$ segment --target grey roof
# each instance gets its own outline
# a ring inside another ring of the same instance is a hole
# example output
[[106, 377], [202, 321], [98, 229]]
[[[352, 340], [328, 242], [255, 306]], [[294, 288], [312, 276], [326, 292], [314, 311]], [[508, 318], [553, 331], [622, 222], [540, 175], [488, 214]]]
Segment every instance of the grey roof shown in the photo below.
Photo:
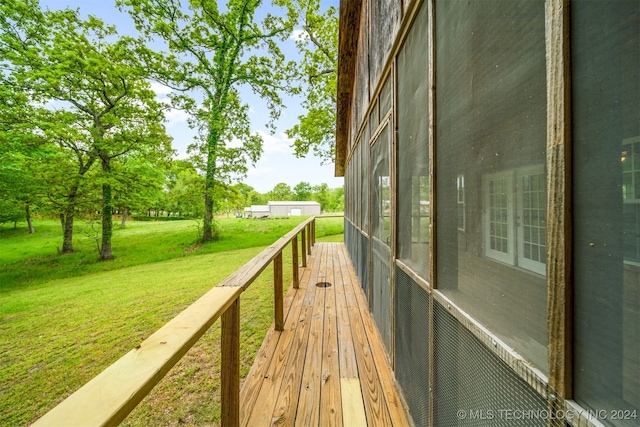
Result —
[[268, 205], [274, 205], [278, 206], [287, 205], [297, 205], [314, 206], [318, 206], [321, 204], [320, 203], [313, 201], [270, 201], [269, 200]]

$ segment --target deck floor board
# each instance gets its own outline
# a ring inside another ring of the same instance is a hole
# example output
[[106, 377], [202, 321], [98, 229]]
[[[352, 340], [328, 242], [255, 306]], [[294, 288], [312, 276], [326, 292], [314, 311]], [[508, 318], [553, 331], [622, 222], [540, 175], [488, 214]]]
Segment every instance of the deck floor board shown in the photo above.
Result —
[[[385, 425], [404, 426], [409, 425], [396, 387], [388, 360], [366, 304], [366, 300], [342, 243], [317, 243], [307, 261], [307, 267], [301, 268], [299, 289], [290, 288], [286, 298], [284, 331], [280, 332], [270, 329], [253, 366], [244, 383], [241, 393], [241, 425], [248, 426], [322, 426]], [[331, 286], [324, 288], [315, 286], [317, 282], [330, 282]]]

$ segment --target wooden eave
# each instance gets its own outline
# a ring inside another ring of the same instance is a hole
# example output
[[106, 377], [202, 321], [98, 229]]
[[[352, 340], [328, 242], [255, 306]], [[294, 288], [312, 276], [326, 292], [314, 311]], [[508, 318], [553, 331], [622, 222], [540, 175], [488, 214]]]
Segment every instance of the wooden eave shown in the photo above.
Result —
[[362, 0], [340, 0], [338, 69], [336, 129], [335, 166], [335, 176], [344, 176], [347, 156], [351, 95], [356, 66], [357, 50], [361, 10]]

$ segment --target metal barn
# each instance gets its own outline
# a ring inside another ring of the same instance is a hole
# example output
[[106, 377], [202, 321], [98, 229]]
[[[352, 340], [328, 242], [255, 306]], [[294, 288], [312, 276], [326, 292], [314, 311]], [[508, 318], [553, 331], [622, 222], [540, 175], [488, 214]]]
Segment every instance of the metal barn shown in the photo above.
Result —
[[640, 1], [542, 0], [439, 0], [411, 1], [341, 0], [340, 9], [336, 174], [345, 177], [345, 242], [412, 420], [417, 426], [489, 425], [639, 425], [640, 399]]
[[321, 207], [320, 203], [313, 201], [269, 201], [268, 206], [272, 216], [282, 217], [295, 216], [302, 216], [319, 215], [321, 212]]

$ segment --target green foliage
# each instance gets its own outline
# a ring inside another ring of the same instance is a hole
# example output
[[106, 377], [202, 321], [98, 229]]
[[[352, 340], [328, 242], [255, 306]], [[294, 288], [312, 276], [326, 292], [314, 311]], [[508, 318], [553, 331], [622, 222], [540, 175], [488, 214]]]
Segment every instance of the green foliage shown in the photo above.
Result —
[[269, 201], [286, 201], [293, 200], [293, 195], [291, 189], [289, 185], [285, 183], [278, 183], [267, 195]]
[[[278, 117], [282, 104], [280, 94], [285, 78], [286, 62], [276, 42], [287, 38], [292, 30], [288, 12], [285, 18], [269, 14], [259, 23], [255, 18], [261, 4], [261, 0], [229, 0], [222, 9], [215, 0], [191, 0], [185, 3], [178, 0], [117, 0], [119, 7], [127, 9], [147, 41], [157, 37], [165, 41], [169, 55], [147, 50], [142, 51], [148, 68], [154, 71], [154, 78], [183, 94], [173, 97], [174, 105], [192, 112], [192, 122], [200, 131], [201, 138], [191, 152], [199, 157], [205, 174], [205, 213], [203, 225], [203, 241], [212, 240], [212, 223], [215, 201], [214, 184], [223, 180], [232, 173], [246, 173], [246, 163], [255, 163], [261, 154], [262, 138], [250, 131], [249, 107], [241, 101], [240, 88], [245, 85], [265, 100], [273, 121]], [[198, 90], [205, 99], [200, 107], [187, 93]]]
[[[67, 9], [59, 11], [41, 11], [36, 1], [24, 3], [9, 1], [0, 6], [0, 51], [4, 70], [3, 85], [12, 85], [31, 100], [31, 104], [40, 103], [40, 107], [30, 107], [32, 114], [23, 120], [22, 136], [39, 137], [58, 147], [49, 151], [53, 154], [47, 168], [41, 168], [41, 179], [56, 191], [48, 198], [64, 217], [67, 224], [63, 253], [72, 252], [72, 226], [74, 217], [81, 209], [83, 199], [99, 199], [92, 190], [101, 186], [102, 233], [101, 258], [108, 259], [112, 258], [111, 249], [114, 174], [115, 160], [133, 154], [155, 161], [171, 153], [170, 141], [162, 124], [164, 118], [161, 104], [155, 101], [155, 95], [147, 81], [147, 70], [139, 60], [133, 40], [127, 37], [118, 37], [115, 27], [106, 25], [96, 17], [91, 16], [86, 20], [80, 19], [78, 11]], [[92, 185], [84, 185], [88, 179]]]
[[334, 6], [322, 12], [319, 0], [292, 0], [297, 6], [299, 15], [303, 21], [304, 34], [295, 42], [303, 57], [296, 69], [295, 77], [300, 81], [298, 90], [304, 97], [302, 105], [306, 110], [306, 114], [298, 116], [299, 122], [286, 132], [289, 138], [293, 138], [296, 155], [302, 158], [312, 151], [327, 163], [333, 162], [335, 147], [335, 136], [338, 46], [338, 13]]
[[306, 201], [310, 200], [312, 192], [311, 185], [307, 182], [301, 182], [293, 188], [293, 200], [300, 201]]

